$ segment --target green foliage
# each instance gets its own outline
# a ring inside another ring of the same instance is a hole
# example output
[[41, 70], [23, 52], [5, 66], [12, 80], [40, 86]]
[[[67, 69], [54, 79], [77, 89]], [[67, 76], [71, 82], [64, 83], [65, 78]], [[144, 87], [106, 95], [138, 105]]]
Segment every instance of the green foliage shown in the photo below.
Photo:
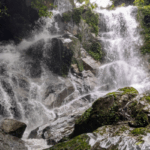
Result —
[[80, 135], [72, 139], [65, 142], [60, 143], [50, 148], [49, 150], [90, 150], [91, 146], [87, 143], [89, 138], [88, 136], [83, 134], [84, 135]]
[[97, 8], [99, 6], [95, 3], [91, 3], [90, 6], [90, 7], [92, 10]]
[[73, 11], [72, 18], [75, 23], [78, 24], [80, 23], [82, 13], [83, 13], [84, 8], [82, 7], [78, 8], [75, 8]]
[[65, 13], [63, 13], [63, 19], [66, 23], [67, 22], [71, 21], [72, 15], [72, 13], [71, 12], [67, 13], [69, 12]]
[[87, 8], [85, 11], [83, 6], [79, 8], [74, 8], [72, 12], [68, 12], [63, 14], [63, 17], [64, 21], [68, 22], [72, 20], [71, 19], [77, 24], [79, 24], [81, 19], [83, 19], [90, 27], [93, 33], [96, 33], [94, 34], [98, 35], [98, 31], [99, 31], [98, 25], [99, 21], [98, 14], [94, 13], [90, 8]]
[[7, 7], [1, 2], [0, 3], [0, 19], [2, 17], [9, 16]]
[[99, 60], [99, 62], [102, 58], [104, 54], [103, 54], [100, 43], [98, 42], [93, 42], [90, 48], [91, 49], [86, 49], [91, 56], [96, 60]]
[[[40, 17], [50, 17], [54, 14], [52, 12], [48, 11], [49, 6], [48, 8], [48, 6], [44, 4], [44, 0], [32, 0], [31, 6], [36, 9], [37, 9]], [[52, 4], [49, 5], [52, 7], [57, 7]]]
[[141, 51], [143, 54], [150, 53], [150, 1], [148, 0], [135, 0], [134, 3], [137, 7], [138, 5], [138, 15], [137, 17], [143, 30], [141, 33], [142, 34], [144, 39], [144, 43], [142, 47], [141, 46]]
[[144, 4], [144, 0], [135, 0], [134, 3], [136, 6], [143, 6]]
[[99, 27], [98, 29], [99, 18], [98, 14], [95, 14], [94, 11], [93, 13], [91, 9], [89, 9], [85, 12], [85, 16], [84, 14], [83, 18], [86, 22], [92, 29], [92, 32], [96, 34], [97, 35], [98, 35]]
[[115, 8], [114, 1], [110, 8], [110, 10], [113, 10]]
[[123, 3], [119, 6], [122, 7], [126, 6], [125, 5], [125, 3]]

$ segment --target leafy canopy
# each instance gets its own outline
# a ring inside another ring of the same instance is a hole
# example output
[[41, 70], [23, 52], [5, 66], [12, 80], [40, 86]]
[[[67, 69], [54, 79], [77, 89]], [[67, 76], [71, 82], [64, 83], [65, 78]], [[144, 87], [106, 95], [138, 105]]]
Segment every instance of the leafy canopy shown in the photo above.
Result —
[[[31, 6], [36, 9], [37, 9], [40, 17], [52, 17], [53, 13], [47, 9], [49, 9], [49, 7], [51, 7], [55, 8], [57, 6], [55, 6], [51, 3], [48, 5], [45, 4], [45, 0], [32, 0]], [[48, 0], [47, 0], [48, 2], [50, 1]]]

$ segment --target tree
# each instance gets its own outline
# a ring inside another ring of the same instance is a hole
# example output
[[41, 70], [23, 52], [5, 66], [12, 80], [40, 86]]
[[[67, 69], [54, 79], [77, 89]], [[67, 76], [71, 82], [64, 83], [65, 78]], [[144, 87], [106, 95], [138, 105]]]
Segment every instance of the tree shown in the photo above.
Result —
[[50, 5], [49, 3], [49, 7], [46, 5], [45, 4], [45, 0], [32, 0], [31, 6], [36, 9], [37, 9], [40, 17], [50, 17], [54, 14], [52, 12], [48, 10], [49, 8], [50, 6], [54, 8], [55, 7], [57, 6], [55, 6], [51, 3]]

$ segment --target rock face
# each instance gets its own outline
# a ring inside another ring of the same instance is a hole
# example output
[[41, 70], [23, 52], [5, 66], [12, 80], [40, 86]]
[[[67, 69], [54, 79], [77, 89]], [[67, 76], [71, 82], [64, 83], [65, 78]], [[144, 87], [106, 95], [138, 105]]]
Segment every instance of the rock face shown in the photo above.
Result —
[[74, 149], [83, 150], [89, 150], [91, 146], [88, 144], [88, 142], [90, 139], [88, 136], [83, 134], [83, 135], [78, 136], [75, 138], [63, 143], [58, 144], [55, 146], [49, 149], [46, 150], [57, 150], [55, 149], [59, 150], [61, 149], [70, 150], [76, 150]]
[[130, 87], [126, 87], [114, 92], [110, 93], [94, 102], [91, 108], [88, 109], [80, 118], [76, 120], [73, 133], [69, 136], [66, 137], [59, 141], [59, 143], [52, 147], [50, 150], [62, 148], [66, 149], [70, 148], [70, 149], [74, 150], [79, 146], [76, 144], [76, 140], [83, 141], [79, 139], [82, 137], [87, 137], [84, 140], [86, 147], [85, 149], [94, 150], [101, 150], [106, 149], [104, 150], [120, 149], [129, 147], [133, 150], [149, 149], [149, 143], [146, 139], [149, 137], [150, 129], [149, 121], [150, 121], [149, 115], [150, 113], [150, 109], [149, 105], [150, 101], [150, 95], [139, 95], [136, 89]]
[[13, 136], [17, 136], [15, 137], [21, 138], [26, 128], [26, 124], [22, 122], [17, 121], [12, 119], [5, 119], [2, 123], [1, 128], [4, 132]]
[[48, 86], [46, 90], [44, 100], [43, 98], [43, 103], [50, 108], [53, 108], [63, 106], [61, 105], [65, 104], [65, 98], [71, 94], [75, 91], [73, 84], [68, 80], [65, 80], [65, 81], [64, 85], [63, 83], [59, 83], [52, 85]]
[[71, 136], [72, 137], [73, 137], [80, 134], [94, 131], [97, 128], [104, 125], [110, 125], [122, 120], [128, 120], [128, 118], [125, 113], [126, 108], [126, 104], [131, 101], [131, 99], [137, 96], [138, 92], [133, 88], [122, 88], [124, 89], [119, 89], [118, 92], [110, 93], [107, 95], [101, 98], [100, 98], [95, 102], [94, 103], [91, 108], [88, 109], [76, 122], [74, 131]]
[[17, 150], [27, 150], [27, 147], [26, 147], [24, 142], [20, 139], [18, 138], [5, 133], [0, 129], [0, 149], [3, 150], [14, 150], [12, 149]]

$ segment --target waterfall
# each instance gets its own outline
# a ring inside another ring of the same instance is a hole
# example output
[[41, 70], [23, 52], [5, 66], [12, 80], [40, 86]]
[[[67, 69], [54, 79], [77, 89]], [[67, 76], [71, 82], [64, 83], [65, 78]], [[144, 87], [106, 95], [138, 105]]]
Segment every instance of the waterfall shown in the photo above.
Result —
[[139, 92], [143, 92], [142, 88], [146, 85], [141, 83], [147, 78], [147, 71], [144, 65], [144, 63], [140, 54], [140, 47], [142, 43], [143, 42], [138, 29], [139, 25], [136, 20], [137, 11], [137, 7], [133, 6], [129, 6], [127, 7], [121, 7], [111, 11], [107, 10], [97, 10], [97, 11], [100, 15], [100, 30], [99, 34], [102, 45], [105, 52], [105, 61], [104, 65], [99, 68], [98, 79], [99, 79], [99, 83], [102, 87], [102, 85], [107, 85], [108, 90], [114, 90], [123, 87], [128, 86], [132, 86], [136, 88]]
[[[82, 78], [77, 78], [70, 73], [67, 78], [64, 78], [52, 73], [47, 64], [51, 61], [52, 57], [50, 56], [51, 52], [47, 57], [48, 51], [52, 46], [53, 38], [58, 38], [64, 34], [64, 24], [58, 19], [62, 14], [62, 13], [72, 9], [72, 5], [66, 0], [56, 0], [54, 5], [58, 5], [57, 10], [53, 10], [54, 18], [40, 18], [37, 24], [41, 26], [40, 31], [34, 30], [33, 33], [32, 38], [27, 39], [23, 39], [19, 45], [9, 44], [4, 46], [1, 42], [0, 49], [0, 122], [4, 117], [13, 118], [25, 122], [27, 125], [27, 129], [25, 133], [24, 138], [29, 148], [33, 147], [32, 150], [36, 150], [36, 145], [41, 148], [46, 148], [46, 142], [42, 140], [28, 140], [26, 139], [31, 130], [35, 129], [40, 126], [43, 126], [38, 129], [39, 134], [47, 123], [51, 126], [52, 136], [56, 141], [60, 140], [62, 136], [61, 132], [65, 131], [66, 127], [69, 123], [70, 133], [73, 129], [74, 116], [80, 116], [86, 109], [90, 107], [95, 100], [100, 97], [111, 91], [115, 91], [119, 88], [127, 86], [133, 86], [141, 93], [145, 91], [145, 88], [149, 89], [148, 74], [144, 62], [140, 54], [140, 47], [143, 42], [138, 29], [139, 25], [136, 20], [137, 10], [136, 6], [120, 7], [115, 10], [109, 10], [99, 8], [101, 7], [105, 7], [111, 4], [109, 0], [99, 2], [95, 0], [91, 2], [97, 2], [99, 7], [95, 10], [99, 15], [99, 35], [100, 42], [105, 53], [104, 63], [99, 67], [96, 79], [97, 85], [94, 90], [90, 90], [91, 85], [87, 77], [87, 80], [89, 87], [86, 91], [84, 88], [84, 84]], [[60, 93], [67, 93], [62, 103], [59, 103], [59, 99], [56, 95], [59, 93], [52, 92], [57, 88]], [[31, 58], [26, 55], [26, 50], [30, 49], [35, 55], [34, 51], [38, 51], [37, 58]], [[58, 40], [58, 51], [61, 56], [61, 46]], [[44, 51], [41, 55], [40, 49]], [[56, 104], [55, 100], [60, 104]], [[43, 147], [39, 144], [45, 145]]]

